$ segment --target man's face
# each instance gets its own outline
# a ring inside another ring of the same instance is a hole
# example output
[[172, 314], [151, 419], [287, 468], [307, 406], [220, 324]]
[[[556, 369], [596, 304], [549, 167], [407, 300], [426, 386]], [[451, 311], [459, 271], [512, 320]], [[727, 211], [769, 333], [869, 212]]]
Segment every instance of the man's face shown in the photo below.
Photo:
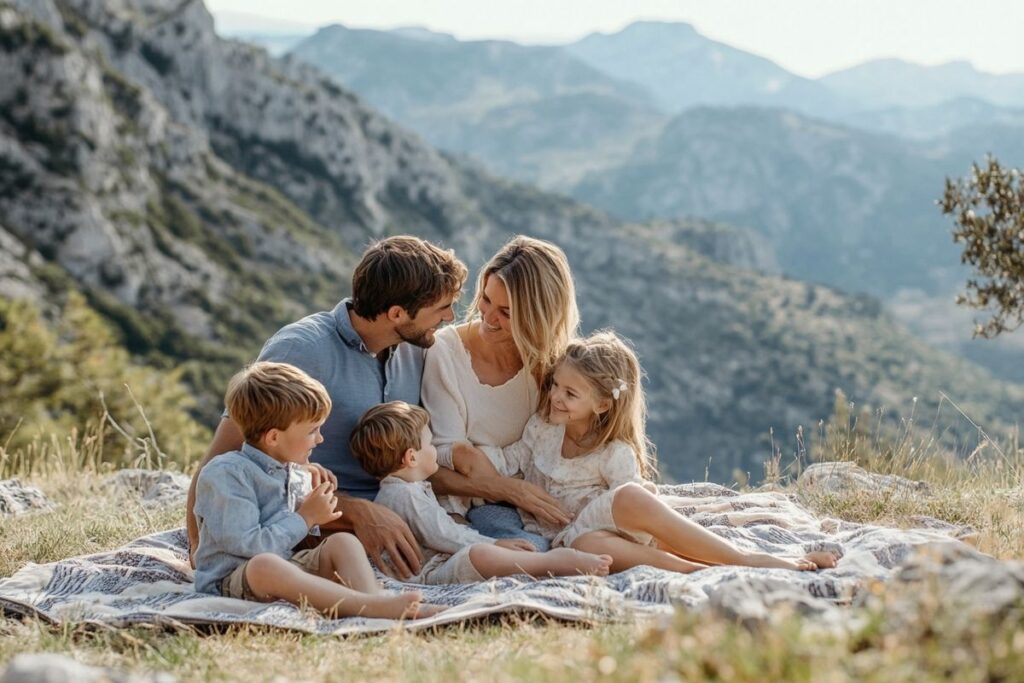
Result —
[[420, 309], [415, 317], [397, 325], [395, 329], [397, 334], [403, 341], [422, 348], [429, 348], [434, 342], [436, 330], [442, 325], [454, 320], [454, 312], [453, 308], [457, 295], [448, 295], [440, 300]]

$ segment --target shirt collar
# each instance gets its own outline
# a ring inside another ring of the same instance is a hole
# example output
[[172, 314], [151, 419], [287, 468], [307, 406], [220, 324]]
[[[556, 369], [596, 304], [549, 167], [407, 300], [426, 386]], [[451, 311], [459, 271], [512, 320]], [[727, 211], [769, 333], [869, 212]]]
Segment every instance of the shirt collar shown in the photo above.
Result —
[[380, 480], [380, 486], [400, 484], [401, 485], [406, 485], [417, 486], [428, 490], [432, 489], [430, 482], [425, 480], [414, 482], [410, 482], [393, 475], [389, 475]]
[[256, 447], [245, 441], [240, 450], [241, 454], [259, 467], [268, 474], [278, 470], [287, 468], [286, 464], [281, 463], [265, 453]]
[[363, 340], [354, 327], [351, 320], [352, 298], [346, 298], [338, 303], [333, 312], [335, 319], [337, 332], [346, 345], [369, 355], [376, 357], [376, 354], [372, 354], [366, 346]]

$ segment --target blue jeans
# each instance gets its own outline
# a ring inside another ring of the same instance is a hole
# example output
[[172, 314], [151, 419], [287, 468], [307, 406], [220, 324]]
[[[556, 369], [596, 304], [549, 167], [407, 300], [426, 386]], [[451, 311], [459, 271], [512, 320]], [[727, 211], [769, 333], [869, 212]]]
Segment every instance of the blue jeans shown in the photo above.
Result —
[[526, 531], [518, 511], [510, 505], [498, 503], [479, 506], [470, 509], [466, 516], [471, 526], [481, 534], [497, 539], [513, 538], [524, 539], [532, 543], [538, 551], [544, 552], [550, 549], [550, 542], [542, 536]]

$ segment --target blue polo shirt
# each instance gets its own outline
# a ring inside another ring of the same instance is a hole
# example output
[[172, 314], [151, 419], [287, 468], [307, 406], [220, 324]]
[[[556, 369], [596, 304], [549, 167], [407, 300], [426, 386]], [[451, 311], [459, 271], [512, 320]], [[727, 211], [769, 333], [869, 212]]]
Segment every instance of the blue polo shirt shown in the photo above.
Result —
[[370, 353], [352, 325], [350, 315], [351, 299], [344, 299], [333, 310], [316, 313], [284, 327], [267, 340], [257, 360], [290, 363], [302, 369], [325, 386], [333, 403], [332, 410], [321, 430], [324, 441], [312, 452], [311, 460], [328, 468], [337, 476], [340, 489], [352, 496], [373, 500], [379, 490], [379, 482], [364, 471], [349, 449], [349, 437], [358, 420], [369, 408], [384, 402], [399, 400], [418, 405], [425, 350], [407, 343], [401, 343], [376, 355]]

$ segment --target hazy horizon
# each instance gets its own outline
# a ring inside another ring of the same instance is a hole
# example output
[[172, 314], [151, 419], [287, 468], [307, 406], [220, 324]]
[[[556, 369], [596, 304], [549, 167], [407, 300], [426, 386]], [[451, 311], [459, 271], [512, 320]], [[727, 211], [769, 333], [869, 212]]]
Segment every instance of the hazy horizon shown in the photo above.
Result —
[[814, 0], [788, 0], [772, 3], [749, 0], [686, 1], [640, 0], [627, 6], [613, 0], [562, 0], [555, 4], [540, 0], [520, 0], [514, 3], [487, 2], [487, 13], [481, 13], [479, 0], [434, 0], [428, 3], [399, 0], [341, 6], [327, 0], [304, 0], [301, 15], [296, 15], [295, 4], [279, 0], [205, 0], [220, 24], [240, 19], [239, 15], [267, 18], [277, 30], [310, 30], [331, 23], [381, 30], [417, 26], [453, 35], [461, 40], [499, 39], [528, 44], [559, 44], [572, 42], [594, 32], [614, 33], [639, 20], [689, 23], [709, 38], [774, 61], [791, 72], [813, 78], [873, 60], [893, 58], [929, 66], [965, 60], [981, 71], [997, 74], [1024, 73], [1024, 50], [1020, 49], [1019, 31], [1024, 25], [1024, 4], [1001, 0], [987, 0], [968, 7], [952, 0], [885, 2], [878, 0], [836, 0], [825, 4]]

